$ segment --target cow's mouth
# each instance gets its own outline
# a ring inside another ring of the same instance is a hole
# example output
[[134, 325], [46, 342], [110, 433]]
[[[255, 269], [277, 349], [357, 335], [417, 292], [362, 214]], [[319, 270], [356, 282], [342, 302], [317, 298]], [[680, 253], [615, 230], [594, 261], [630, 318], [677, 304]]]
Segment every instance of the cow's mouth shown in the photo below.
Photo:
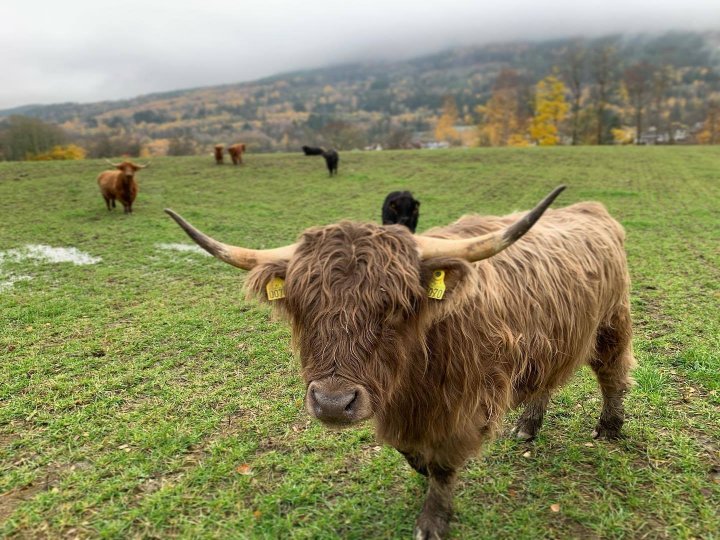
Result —
[[322, 380], [312, 381], [308, 386], [305, 401], [306, 409], [310, 415], [316, 418], [329, 428], [341, 429], [361, 422], [373, 416], [370, 398], [368, 391], [360, 385], [343, 383], [331, 377]]

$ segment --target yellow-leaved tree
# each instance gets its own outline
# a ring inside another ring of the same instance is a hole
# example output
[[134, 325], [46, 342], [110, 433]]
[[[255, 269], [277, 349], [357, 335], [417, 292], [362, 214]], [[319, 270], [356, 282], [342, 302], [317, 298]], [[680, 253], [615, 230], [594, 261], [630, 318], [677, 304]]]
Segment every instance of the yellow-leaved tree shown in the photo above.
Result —
[[707, 116], [701, 131], [696, 136], [697, 142], [701, 144], [716, 144], [720, 143], [720, 100], [716, 101], [710, 101], [707, 107]]
[[453, 96], [446, 96], [444, 100], [443, 112], [438, 121], [435, 128], [435, 138], [440, 141], [445, 141], [451, 144], [457, 144], [460, 138], [458, 133], [454, 128], [458, 118], [458, 113], [456, 103]]
[[476, 110], [480, 117], [478, 127], [478, 141], [481, 146], [521, 146], [525, 144], [524, 137], [526, 118], [526, 114], [523, 106], [524, 86], [519, 75], [512, 69], [503, 69], [498, 76], [493, 87], [492, 95], [485, 105], [478, 106]]
[[569, 106], [565, 99], [566, 88], [562, 81], [554, 75], [549, 75], [536, 84], [535, 111], [529, 130], [530, 137], [540, 146], [550, 146], [560, 144], [560, 123], [567, 117]]
[[37, 154], [27, 154], [26, 159], [30, 161], [70, 160], [80, 160], [85, 159], [86, 155], [85, 149], [74, 144], [69, 144], [64, 146], [59, 145], [55, 146], [50, 150], [46, 152]]

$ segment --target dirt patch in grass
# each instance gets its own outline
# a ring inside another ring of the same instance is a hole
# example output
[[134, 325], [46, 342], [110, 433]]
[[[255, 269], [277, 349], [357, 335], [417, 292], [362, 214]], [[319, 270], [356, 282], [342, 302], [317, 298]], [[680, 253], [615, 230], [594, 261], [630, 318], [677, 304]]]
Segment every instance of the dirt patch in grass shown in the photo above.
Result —
[[84, 469], [90, 467], [90, 463], [84, 461], [71, 464], [59, 464], [51, 463], [39, 469], [34, 480], [28, 485], [16, 487], [5, 493], [0, 495], [0, 523], [10, 517], [17, 508], [23, 503], [32, 499], [40, 493], [55, 489], [60, 482], [62, 476], [78, 469]]

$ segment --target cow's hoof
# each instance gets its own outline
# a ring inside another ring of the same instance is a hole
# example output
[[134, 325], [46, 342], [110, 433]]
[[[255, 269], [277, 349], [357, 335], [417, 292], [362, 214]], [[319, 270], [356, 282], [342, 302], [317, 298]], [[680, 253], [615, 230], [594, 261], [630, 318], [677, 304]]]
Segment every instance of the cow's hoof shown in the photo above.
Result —
[[441, 517], [423, 514], [421, 514], [417, 519], [414, 532], [414, 540], [442, 540], [447, 537], [449, 530], [449, 524], [448, 520]]
[[511, 435], [515, 438], [520, 441], [527, 442], [534, 440], [536, 438], [537, 430], [534, 430], [534, 432], [529, 432], [526, 427], [522, 426], [516, 426], [511, 430]]
[[613, 429], [598, 425], [592, 433], [593, 439], [604, 440], [618, 440], [622, 438], [622, 434], [619, 429]]

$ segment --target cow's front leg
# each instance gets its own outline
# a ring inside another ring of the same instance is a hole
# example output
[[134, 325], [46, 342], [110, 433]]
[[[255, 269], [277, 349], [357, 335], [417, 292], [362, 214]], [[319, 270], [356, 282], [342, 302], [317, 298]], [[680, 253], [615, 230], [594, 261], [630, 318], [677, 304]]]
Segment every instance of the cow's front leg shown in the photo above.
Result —
[[402, 450], [398, 450], [405, 458], [410, 466], [418, 473], [424, 476], [428, 476], [428, 468], [426, 463], [424, 459], [418, 454], [410, 452], [406, 452]]
[[453, 514], [453, 492], [456, 476], [456, 469], [444, 467], [432, 462], [427, 465], [429, 480], [429, 485], [422, 511], [416, 521], [414, 536], [415, 540], [438, 540], [446, 537], [449, 530], [449, 524]]

